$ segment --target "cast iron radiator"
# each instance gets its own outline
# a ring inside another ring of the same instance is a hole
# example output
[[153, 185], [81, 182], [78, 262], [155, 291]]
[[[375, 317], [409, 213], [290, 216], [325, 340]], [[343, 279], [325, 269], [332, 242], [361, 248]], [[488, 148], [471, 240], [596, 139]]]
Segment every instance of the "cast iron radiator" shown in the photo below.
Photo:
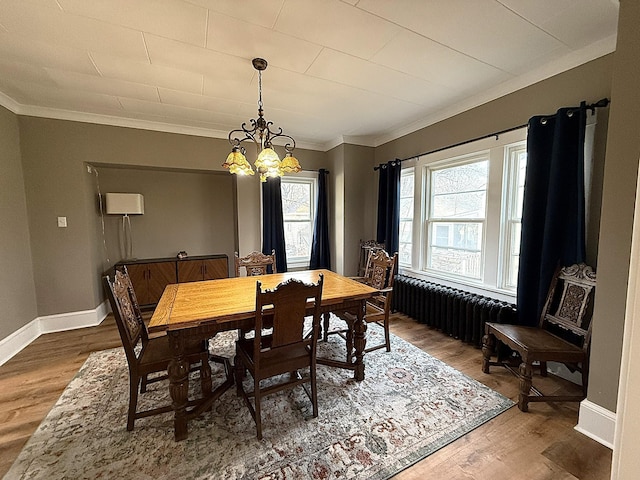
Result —
[[481, 347], [485, 322], [510, 323], [516, 323], [516, 305], [506, 302], [404, 275], [397, 275], [394, 281], [394, 291], [392, 301], [392, 309], [408, 315], [419, 322], [426, 324], [460, 340]]

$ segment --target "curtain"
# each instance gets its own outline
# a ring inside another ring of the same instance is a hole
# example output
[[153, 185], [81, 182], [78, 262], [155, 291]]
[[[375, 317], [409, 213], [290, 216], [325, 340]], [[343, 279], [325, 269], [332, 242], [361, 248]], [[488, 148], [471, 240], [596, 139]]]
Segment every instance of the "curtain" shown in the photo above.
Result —
[[266, 254], [271, 254], [272, 250], [275, 250], [276, 256], [276, 265], [278, 272], [287, 272], [287, 266], [282, 203], [281, 186], [281, 179], [278, 177], [267, 177], [267, 181], [262, 183], [263, 217], [263, 232], [262, 251]]
[[579, 108], [561, 108], [555, 115], [546, 117], [536, 116], [529, 119], [527, 145], [527, 167], [525, 176], [520, 257], [517, 296], [518, 322], [524, 325], [537, 325], [554, 271], [558, 267], [584, 261], [585, 255], [584, 147], [586, 110], [584, 102]]
[[326, 177], [328, 171], [324, 169], [319, 169], [318, 188], [316, 211], [316, 215], [312, 243], [310, 263], [310, 269], [318, 269], [322, 268], [327, 269], [331, 269], [328, 217], [328, 210]]
[[399, 159], [394, 160], [380, 165], [379, 172], [378, 202], [377, 215], [377, 242], [385, 244], [385, 250], [391, 255], [398, 251], [399, 245], [399, 218], [400, 196], [400, 184], [401, 164]]

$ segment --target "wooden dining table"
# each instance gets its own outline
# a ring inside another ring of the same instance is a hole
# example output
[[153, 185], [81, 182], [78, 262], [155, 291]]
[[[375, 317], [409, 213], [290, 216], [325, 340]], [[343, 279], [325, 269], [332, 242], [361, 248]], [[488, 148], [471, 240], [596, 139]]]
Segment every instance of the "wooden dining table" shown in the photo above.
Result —
[[233, 375], [228, 375], [226, 380], [214, 390], [203, 392], [203, 397], [194, 407], [188, 408], [193, 402], [188, 402], [189, 378], [189, 365], [184, 356], [185, 346], [195, 340], [212, 338], [219, 332], [239, 329], [250, 330], [255, 323], [256, 281], [261, 282], [262, 289], [272, 289], [282, 282], [293, 278], [309, 283], [316, 283], [321, 273], [324, 278], [320, 312], [327, 315], [331, 312], [350, 312], [356, 320], [348, 322], [350, 336], [353, 340], [354, 355], [342, 360], [327, 358], [318, 358], [317, 363], [352, 370], [356, 381], [362, 381], [365, 376], [364, 349], [366, 344], [364, 315], [367, 299], [377, 293], [375, 289], [329, 270], [320, 269], [246, 277], [238, 277], [167, 285], [148, 326], [150, 332], [167, 332], [173, 357], [168, 367], [169, 389], [174, 409], [175, 441], [184, 440], [188, 435], [188, 421], [209, 409], [214, 401], [233, 385]]

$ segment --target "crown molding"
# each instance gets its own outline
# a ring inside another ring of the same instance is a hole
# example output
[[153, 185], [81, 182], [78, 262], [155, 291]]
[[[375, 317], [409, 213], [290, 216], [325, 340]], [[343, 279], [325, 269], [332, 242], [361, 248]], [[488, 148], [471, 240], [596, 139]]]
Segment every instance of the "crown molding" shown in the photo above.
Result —
[[0, 105], [6, 108], [15, 114], [20, 114], [21, 104], [17, 102], [13, 99], [7, 95], [0, 91]]

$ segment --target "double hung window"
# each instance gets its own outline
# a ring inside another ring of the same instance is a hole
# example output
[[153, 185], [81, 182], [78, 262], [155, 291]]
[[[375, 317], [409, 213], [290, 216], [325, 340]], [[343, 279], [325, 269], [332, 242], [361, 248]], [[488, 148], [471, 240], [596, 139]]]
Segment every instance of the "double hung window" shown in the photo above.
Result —
[[282, 177], [281, 186], [285, 241], [288, 268], [308, 268], [310, 260], [316, 205], [317, 178], [313, 176], [305, 176], [299, 174], [294, 177]]

